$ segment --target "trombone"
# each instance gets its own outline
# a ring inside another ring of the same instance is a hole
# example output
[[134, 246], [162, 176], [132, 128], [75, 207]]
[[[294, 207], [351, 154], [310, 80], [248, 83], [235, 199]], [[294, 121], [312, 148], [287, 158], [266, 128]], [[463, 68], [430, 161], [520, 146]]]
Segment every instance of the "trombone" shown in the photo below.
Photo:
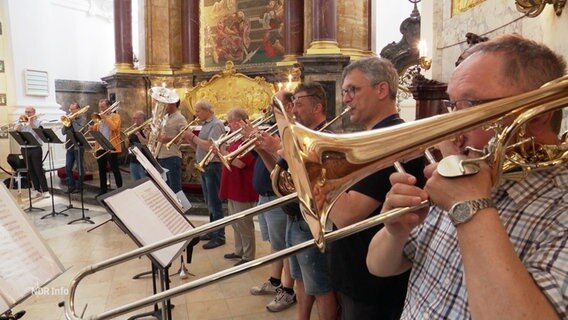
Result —
[[[232, 161], [236, 158], [240, 158], [255, 148], [255, 143], [260, 138], [258, 134], [251, 137], [242, 144], [235, 150], [227, 154], [220, 157], [221, 161], [228, 170], [231, 170], [230, 165]], [[278, 132], [277, 124], [274, 124], [268, 128], [263, 131], [271, 135], [272, 135]]]
[[120, 102], [121, 101], [117, 101], [110, 106], [110, 107], [103, 111], [98, 113], [93, 113], [91, 116], [93, 122], [96, 123], [100, 122], [102, 119], [102, 115], [113, 113], [118, 110], [118, 109]]
[[[493, 129], [499, 132], [485, 149], [489, 153], [482, 159], [491, 161], [495, 184], [507, 176], [505, 165], [512, 162], [524, 172], [563, 164], [568, 161], [567, 141], [561, 143], [549, 159], [509, 159], [507, 154], [520, 129], [535, 116], [559, 110], [568, 104], [568, 75], [537, 90], [459, 111], [436, 116], [392, 127], [370, 131], [337, 135], [312, 131], [289, 120], [281, 110], [275, 113], [285, 147], [284, 152], [289, 164], [297, 192], [257, 207], [199, 227], [148, 246], [143, 247], [85, 268], [72, 280], [65, 301], [65, 312], [68, 319], [76, 319], [74, 298], [78, 285], [83, 278], [96, 272], [183, 241], [224, 226], [229, 223], [291, 201], [297, 196], [304, 216], [314, 234], [314, 239], [256, 260], [243, 264], [125, 305], [92, 317], [90, 319], [105, 319], [116, 316], [162, 301], [270, 262], [314, 245], [324, 250], [325, 241], [334, 241], [430, 205], [426, 200], [414, 207], [395, 209], [343, 228], [326, 234], [319, 222], [326, 222], [327, 214], [339, 194], [364, 177], [376, 171], [391, 165], [394, 161], [411, 158], [437, 143], [460, 135], [474, 128], [497, 123]], [[316, 206], [311, 199], [311, 189], [317, 183], [327, 191], [323, 205]], [[504, 118], [516, 118], [510, 125], [503, 125]], [[340, 161], [345, 170], [332, 170]]]
[[199, 121], [199, 120], [200, 119], [196, 118], [190, 122], [181, 129], [177, 135], [173, 138], [165, 145], [167, 150], [169, 150], [173, 144], [176, 144], [177, 145], [181, 143], [181, 141], [179, 141], [184, 132], [192, 126], [196, 125]]
[[40, 117], [44, 115], [42, 114], [35, 114], [31, 116], [29, 116], [25, 114], [24, 114], [20, 116], [18, 120], [18, 123], [22, 124], [23, 123], [28, 123], [32, 120], [37, 117]]
[[64, 115], [60, 117], [60, 121], [65, 127], [69, 127], [72, 125], [72, 121], [76, 118], [80, 116], [88, 111], [90, 107], [91, 106], [87, 105], [76, 112], [72, 114], [66, 115]]

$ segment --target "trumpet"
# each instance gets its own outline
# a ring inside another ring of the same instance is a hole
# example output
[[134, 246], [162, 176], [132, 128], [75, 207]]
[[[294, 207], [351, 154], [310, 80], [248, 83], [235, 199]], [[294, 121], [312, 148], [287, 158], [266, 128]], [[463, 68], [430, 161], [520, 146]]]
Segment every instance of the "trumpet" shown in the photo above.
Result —
[[[228, 135], [223, 135], [218, 139], [212, 142], [212, 146], [201, 161], [193, 166], [198, 170], [203, 173], [205, 167], [211, 159], [216, 153], [221, 159], [225, 166], [230, 165], [230, 160], [226, 165], [223, 158], [225, 157], [220, 154], [220, 149], [222, 145], [232, 143], [232, 142], [242, 138], [244, 136], [240, 133], [244, 130], [241, 128], [232, 132]], [[254, 129], [265, 123], [273, 119], [273, 114], [269, 115], [271, 116], [261, 118], [254, 120], [251, 124]]]
[[[314, 239], [261, 258], [139, 300], [92, 317], [90, 319], [108, 319], [185, 293], [293, 254], [314, 245], [325, 250], [325, 241], [333, 241], [386, 222], [429, 205], [426, 200], [417, 206], [392, 210], [326, 234], [320, 223], [326, 221], [327, 214], [339, 194], [364, 177], [376, 171], [391, 165], [394, 161], [412, 158], [437, 143], [455, 137], [475, 128], [496, 123], [497, 134], [485, 149], [489, 153], [482, 159], [491, 161], [495, 185], [508, 176], [508, 170], [517, 171], [514, 167], [506, 169], [506, 164], [513, 163], [521, 172], [565, 164], [568, 160], [567, 142], [563, 141], [545, 158], [528, 157], [524, 159], [508, 157], [511, 149], [510, 141], [515, 140], [520, 129], [529, 121], [539, 115], [561, 109], [568, 104], [568, 76], [561, 79], [530, 92], [458, 111], [392, 127], [370, 131], [337, 135], [313, 131], [295, 123], [285, 116], [282, 110], [275, 113], [284, 144], [284, 151], [297, 192], [262, 205], [196, 228], [178, 235], [132, 251], [85, 268], [72, 279], [64, 305], [67, 319], [77, 319], [74, 298], [80, 281], [91, 274], [187, 240], [225, 226], [244, 218], [287, 203], [298, 197], [305, 218], [314, 234]], [[324, 204], [316, 205], [311, 198], [311, 190], [317, 184], [327, 190]], [[504, 118], [515, 118], [512, 123], [505, 125]], [[342, 171], [334, 168], [337, 163], [341, 163]]]
[[60, 117], [60, 121], [65, 127], [69, 127], [72, 125], [72, 121], [76, 118], [85, 113], [89, 110], [90, 106], [88, 105], [87, 105], [73, 114], [68, 115], [64, 115]]
[[195, 119], [183, 127], [177, 135], [165, 145], [167, 150], [169, 150], [173, 144], [177, 144], [181, 143], [179, 140], [183, 133], [192, 126], [196, 125], [199, 121], [198, 117], [197, 119], [196, 117]]
[[[231, 170], [230, 165], [234, 159], [242, 157], [246, 154], [254, 149], [256, 141], [259, 139], [259, 135], [255, 135], [247, 140], [236, 149], [228, 154], [224, 155], [220, 157], [221, 161], [228, 170]], [[263, 131], [272, 135], [278, 132], [277, 124], [274, 124], [268, 128]]]

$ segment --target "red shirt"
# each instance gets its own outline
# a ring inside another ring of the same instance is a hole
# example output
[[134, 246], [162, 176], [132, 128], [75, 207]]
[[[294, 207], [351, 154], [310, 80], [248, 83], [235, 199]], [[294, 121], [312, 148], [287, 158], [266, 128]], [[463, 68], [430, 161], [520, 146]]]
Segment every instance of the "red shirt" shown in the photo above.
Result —
[[[221, 182], [219, 192], [219, 198], [242, 202], [253, 202], [258, 200], [258, 195], [253, 188], [252, 182], [253, 170], [256, 158], [249, 152], [242, 157], [238, 159], [246, 164], [242, 169], [231, 165], [231, 171], [224, 167], [222, 168]], [[240, 146], [243, 141], [241, 139], [230, 144], [226, 151], [230, 152], [235, 150]]]

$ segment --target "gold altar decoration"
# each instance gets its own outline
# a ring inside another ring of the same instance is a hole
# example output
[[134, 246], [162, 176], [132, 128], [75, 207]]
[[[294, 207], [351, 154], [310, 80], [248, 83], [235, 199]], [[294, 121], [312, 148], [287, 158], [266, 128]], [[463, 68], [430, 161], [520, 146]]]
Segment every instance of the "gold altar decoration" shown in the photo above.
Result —
[[227, 61], [225, 65], [225, 69], [219, 74], [214, 75], [211, 79], [199, 83], [188, 91], [185, 95], [182, 101], [182, 107], [189, 108], [187, 113], [195, 114], [194, 107], [195, 103], [201, 99], [208, 100], [214, 107], [215, 113], [219, 119], [226, 119], [226, 114], [228, 110], [234, 107], [239, 107], [245, 109], [252, 120], [263, 115], [267, 110], [271, 98], [275, 91], [273, 84], [269, 83], [262, 77], [251, 78], [241, 73], [237, 73], [234, 65], [232, 61]]
[[486, 0], [452, 0], [451, 3], [451, 15], [452, 17], [460, 13], [462, 13], [472, 8], [485, 1]]

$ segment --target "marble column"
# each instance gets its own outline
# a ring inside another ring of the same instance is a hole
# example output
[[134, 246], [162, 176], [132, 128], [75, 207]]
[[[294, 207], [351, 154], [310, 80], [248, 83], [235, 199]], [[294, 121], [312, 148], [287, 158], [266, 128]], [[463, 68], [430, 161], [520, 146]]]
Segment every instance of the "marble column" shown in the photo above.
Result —
[[192, 0], [182, 0], [182, 67], [181, 72], [192, 72], [201, 70], [199, 60], [199, 2]]
[[288, 0], [284, 2], [284, 13], [285, 17], [284, 28], [284, 40], [285, 54], [282, 62], [295, 62], [298, 56], [303, 55], [304, 32], [304, 0]]
[[114, 0], [114, 14], [115, 48], [115, 69], [117, 73], [124, 72], [128, 72], [134, 70], [133, 59], [132, 34], [132, 11], [131, 0]]
[[311, 55], [330, 54], [341, 54], [337, 41], [337, 11], [336, 0], [312, 0], [312, 24], [311, 28], [312, 34], [312, 39], [307, 54]]

